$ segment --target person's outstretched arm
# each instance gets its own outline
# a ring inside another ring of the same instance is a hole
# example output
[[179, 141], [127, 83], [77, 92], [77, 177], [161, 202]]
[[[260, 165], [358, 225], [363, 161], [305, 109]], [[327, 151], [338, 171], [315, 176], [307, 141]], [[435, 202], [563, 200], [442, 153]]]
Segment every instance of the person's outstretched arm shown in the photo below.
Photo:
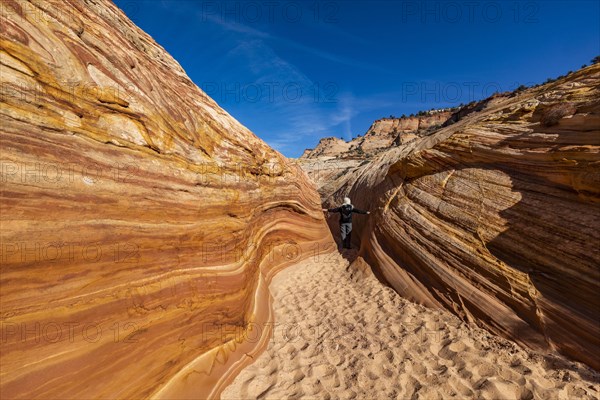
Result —
[[355, 208], [354, 209], [353, 207], [352, 212], [362, 214], [371, 214], [369, 213], [371, 212], [362, 210]]
[[334, 212], [336, 213], [340, 211], [341, 207], [336, 207], [338, 208], [324, 209], [323, 210], [323, 211]]

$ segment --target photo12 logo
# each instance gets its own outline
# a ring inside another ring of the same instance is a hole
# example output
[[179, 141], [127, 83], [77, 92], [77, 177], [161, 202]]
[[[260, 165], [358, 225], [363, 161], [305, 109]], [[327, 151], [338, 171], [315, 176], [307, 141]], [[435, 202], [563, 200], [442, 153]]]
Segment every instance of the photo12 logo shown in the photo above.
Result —
[[85, 323], [72, 321], [64, 322], [38, 322], [40, 321], [18, 323], [4, 322], [0, 322], [1, 344], [9, 343], [26, 342], [32, 344], [65, 342], [72, 343], [82, 341], [90, 343], [97, 343], [103, 339], [111, 341], [115, 343], [136, 343], [138, 340], [134, 337], [139, 330], [138, 324], [132, 322], [115, 322], [107, 326], [103, 326], [103, 324], [89, 322]]
[[25, 241], [9, 242], [3, 242], [0, 248], [0, 260], [5, 264], [34, 263], [59, 263], [63, 265], [67, 264], [88, 263], [139, 263], [140, 251], [138, 244], [132, 242], [98, 243], [65, 242], [58, 240], [50, 242], [29, 242]]
[[292, 23], [298, 23], [302, 21], [310, 21], [326, 23], [337, 23], [340, 9], [340, 3], [333, 1], [269, 1], [265, 2], [253, 1], [202, 1], [200, 5], [202, 22], [212, 21], [220, 23], [268, 23], [270, 24], [279, 22]]
[[448, 82], [407, 81], [401, 83], [401, 100], [403, 103], [414, 102], [426, 103], [430, 102], [441, 103], [448, 103], [471, 102], [486, 99], [495, 94], [506, 93], [519, 89], [526, 88], [526, 85], [532, 85], [534, 82], [526, 82], [525, 84], [518, 82], [503, 83], [499, 82], [464, 81]]
[[204, 82], [200, 85], [204, 92], [211, 98], [221, 104], [234, 103], [299, 103], [303, 102], [318, 103], [338, 103], [337, 95], [339, 91], [339, 86], [334, 82], [329, 81], [325, 82], [314, 82], [310, 84], [305, 84], [301, 82], [285, 82], [271, 81], [259, 83], [251, 82]]
[[49, 162], [40, 162], [36, 161], [26, 162], [4, 160], [0, 160], [0, 182], [4, 183], [57, 185], [63, 186], [70, 185], [82, 182], [87, 185], [91, 185], [108, 181], [119, 182], [129, 182], [135, 177], [140, 175], [143, 171], [140, 170], [139, 166], [133, 163], [122, 163], [118, 162], [111, 165], [102, 165], [94, 163], [81, 164], [71, 163]]
[[466, 24], [510, 22], [516, 24], [530, 24], [539, 22], [540, 3], [532, 1], [443, 1], [420, 0], [422, 1], [402, 1], [400, 19], [402, 23], [418, 22], [423, 24], [432, 23], [455, 23]]

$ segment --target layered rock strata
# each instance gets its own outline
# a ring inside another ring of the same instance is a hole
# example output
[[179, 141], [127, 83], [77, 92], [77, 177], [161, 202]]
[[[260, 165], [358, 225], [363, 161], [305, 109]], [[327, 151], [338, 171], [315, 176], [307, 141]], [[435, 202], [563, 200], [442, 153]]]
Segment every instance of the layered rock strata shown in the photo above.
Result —
[[375, 121], [363, 136], [359, 136], [347, 142], [341, 138], [333, 137], [322, 138], [314, 149], [306, 149], [300, 158], [301, 160], [321, 159], [325, 157], [352, 159], [364, 159], [372, 157], [390, 147], [405, 144], [420, 137], [427, 135], [431, 130], [441, 126], [450, 120], [454, 115], [451, 111], [446, 110], [427, 113], [422, 116], [415, 116], [396, 118], [383, 118]]
[[304, 173], [231, 117], [192, 83], [178, 63], [109, 1], [2, 1], [1, 65], [0, 158], [2, 163], [0, 305], [2, 340], [0, 350], [0, 398], [203, 398], [216, 396], [228, 379], [263, 348], [271, 327], [268, 283], [277, 270], [330, 247], [330, 235], [323, 221], [318, 195]]
[[462, 318], [527, 346], [548, 351], [555, 350], [600, 369], [599, 281], [600, 206], [600, 64], [595, 64], [551, 83], [508, 96], [496, 97], [477, 111], [463, 116], [456, 122], [426, 137], [386, 151], [374, 159], [348, 168], [341, 174], [328, 174], [323, 170], [339, 167], [339, 160], [303, 160], [304, 166], [312, 176], [315, 170], [325, 179], [316, 179], [326, 207], [339, 204], [344, 196], [350, 195], [357, 207], [372, 210], [371, 218], [355, 220], [356, 243], [361, 245], [361, 253], [379, 276], [405, 297], [424, 305], [447, 308]]

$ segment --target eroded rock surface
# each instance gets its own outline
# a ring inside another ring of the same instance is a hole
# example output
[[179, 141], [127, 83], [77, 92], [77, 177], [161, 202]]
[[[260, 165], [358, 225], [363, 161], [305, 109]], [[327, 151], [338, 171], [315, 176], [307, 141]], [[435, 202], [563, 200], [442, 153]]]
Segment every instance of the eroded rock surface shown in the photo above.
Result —
[[393, 145], [405, 144], [422, 136], [428, 129], [440, 126], [448, 120], [452, 115], [452, 111], [441, 111], [421, 116], [417, 116], [400, 118], [385, 118], [375, 121], [364, 136], [355, 139], [358, 147], [368, 154], [376, 151], [380, 149], [386, 149]]
[[216, 395], [230, 376], [243, 367], [264, 345], [271, 317], [268, 284], [275, 272], [330, 245], [330, 235], [323, 221], [318, 195], [304, 173], [242, 126], [194, 85], [174, 59], [109, 1], [2, 1], [0, 155], [2, 165], [1, 210], [1, 314], [0, 398], [203, 398]]
[[536, 349], [555, 350], [600, 369], [599, 295], [600, 187], [600, 64], [595, 64], [554, 82], [506, 96], [497, 96], [459, 118], [457, 122], [420, 139], [393, 148], [366, 162], [345, 167], [336, 159], [302, 161], [310, 176], [318, 172], [317, 182], [326, 207], [339, 204], [344, 196], [349, 195], [358, 208], [372, 210], [369, 218], [355, 220], [355, 231], [360, 237], [361, 253], [379, 276], [407, 298], [432, 307], [443, 307], [489, 330]]
[[440, 127], [454, 115], [451, 110], [432, 110], [421, 115], [397, 118], [383, 118], [375, 121], [363, 136], [359, 136], [347, 142], [341, 138], [333, 137], [322, 138], [314, 149], [306, 149], [300, 158], [302, 160], [314, 160], [329, 157], [348, 159], [364, 159], [371, 158], [390, 147], [408, 143], [429, 133], [434, 129]]

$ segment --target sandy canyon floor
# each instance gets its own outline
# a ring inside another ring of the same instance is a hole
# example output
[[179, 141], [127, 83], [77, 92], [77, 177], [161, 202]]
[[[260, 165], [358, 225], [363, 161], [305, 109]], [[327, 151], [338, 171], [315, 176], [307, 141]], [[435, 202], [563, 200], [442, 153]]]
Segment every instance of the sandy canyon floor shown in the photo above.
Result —
[[516, 399], [598, 399], [600, 395], [600, 374], [580, 364], [567, 361], [560, 357], [537, 354], [465, 323], [446, 311], [428, 309], [403, 299], [391, 289], [381, 284], [367, 267], [360, 263], [350, 263], [356, 256], [356, 252], [346, 250], [343, 254], [335, 253], [327, 257], [313, 258], [277, 274], [272, 284], [276, 322], [273, 336], [266, 350], [223, 391], [221, 399], [439, 399], [443, 398]]

